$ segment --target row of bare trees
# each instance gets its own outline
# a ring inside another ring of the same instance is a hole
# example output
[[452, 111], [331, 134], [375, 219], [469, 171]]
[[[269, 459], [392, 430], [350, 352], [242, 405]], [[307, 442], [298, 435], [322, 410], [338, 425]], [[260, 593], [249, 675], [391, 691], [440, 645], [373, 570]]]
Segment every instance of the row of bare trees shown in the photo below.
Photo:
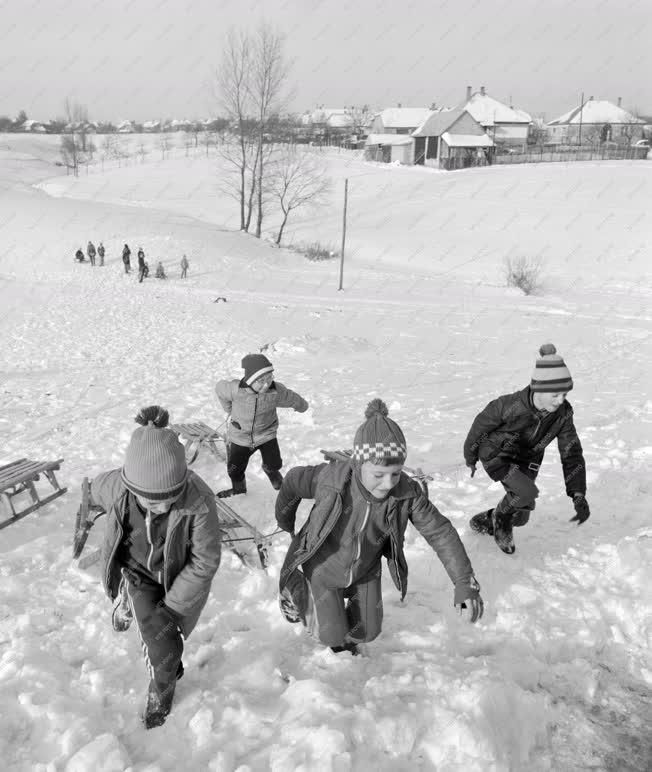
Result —
[[281, 222], [275, 241], [280, 244], [290, 213], [308, 203], [317, 204], [330, 188], [324, 169], [311, 154], [291, 144], [274, 142], [275, 127], [291, 95], [288, 87], [289, 63], [285, 53], [283, 36], [264, 23], [253, 31], [232, 29], [227, 35], [221, 61], [215, 76], [216, 96], [222, 112], [230, 120], [231, 132], [220, 146], [220, 153], [226, 163], [227, 172], [220, 185], [222, 191], [237, 199], [239, 211], [240, 231], [253, 232], [256, 237], [261, 238], [264, 218], [271, 201], [276, 201], [281, 211]]

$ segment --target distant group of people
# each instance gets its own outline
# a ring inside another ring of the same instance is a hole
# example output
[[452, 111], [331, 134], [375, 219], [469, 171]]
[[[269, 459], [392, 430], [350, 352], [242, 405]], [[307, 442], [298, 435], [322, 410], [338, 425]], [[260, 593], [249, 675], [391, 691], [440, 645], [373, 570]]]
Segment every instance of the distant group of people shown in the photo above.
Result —
[[[99, 266], [104, 266], [105, 248], [102, 241], [96, 249], [92, 241], [88, 241], [86, 256], [80, 246], [75, 254], [75, 260], [81, 263], [86, 262], [86, 257], [92, 266], [96, 266], [96, 257], [99, 257]], [[143, 248], [139, 247], [137, 254], [139, 283], [142, 283], [143, 279], [148, 277], [149, 273], [149, 266], [145, 258], [145, 254]], [[122, 252], [122, 260], [125, 273], [128, 274], [131, 272], [131, 251], [127, 243], [125, 243]], [[189, 262], [185, 253], [180, 261], [181, 275], [182, 280], [187, 277]], [[162, 261], [158, 261], [156, 267], [155, 274], [155, 278], [160, 279], [166, 279], [167, 277]]]
[[99, 257], [99, 266], [104, 266], [105, 248], [101, 241], [96, 249], [93, 242], [89, 240], [86, 251], [86, 256], [85, 255], [81, 248], [78, 249], [75, 255], [75, 260], [81, 263], [86, 261], [87, 256], [91, 266], [96, 266], [96, 257]]

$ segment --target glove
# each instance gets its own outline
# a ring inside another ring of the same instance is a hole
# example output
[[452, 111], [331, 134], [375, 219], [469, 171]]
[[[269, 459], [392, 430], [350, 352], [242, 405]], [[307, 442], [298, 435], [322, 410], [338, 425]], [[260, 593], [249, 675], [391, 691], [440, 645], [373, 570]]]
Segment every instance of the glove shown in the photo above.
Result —
[[573, 497], [573, 504], [576, 514], [569, 522], [577, 522], [579, 526], [588, 519], [590, 515], [590, 511], [588, 503], [584, 495], [580, 493], [576, 493]]
[[467, 466], [470, 470], [470, 474], [471, 478], [473, 478], [476, 472], [477, 464], [475, 463], [471, 464], [467, 464]]
[[480, 586], [473, 575], [467, 579], [457, 583], [455, 587], [454, 600], [454, 605], [460, 607], [460, 614], [464, 610], [470, 609], [470, 622], [474, 623], [483, 617], [484, 604], [480, 594]]

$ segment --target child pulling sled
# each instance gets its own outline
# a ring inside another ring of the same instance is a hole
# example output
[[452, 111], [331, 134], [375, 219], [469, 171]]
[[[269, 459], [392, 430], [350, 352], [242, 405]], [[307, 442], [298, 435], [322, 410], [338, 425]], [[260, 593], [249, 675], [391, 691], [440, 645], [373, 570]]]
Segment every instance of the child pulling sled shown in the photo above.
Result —
[[571, 521], [582, 525], [591, 514], [586, 498], [586, 472], [582, 448], [573, 420], [573, 409], [566, 399], [567, 393], [574, 387], [570, 372], [553, 344], [543, 344], [529, 386], [514, 393], [501, 396], [489, 403], [475, 419], [464, 444], [464, 458], [473, 478], [479, 459], [490, 478], [501, 482], [506, 494], [495, 507], [474, 516], [469, 523], [475, 532], [492, 535], [502, 551], [508, 554], [514, 553], [513, 528], [527, 524], [539, 492], [535, 482], [547, 447], [556, 437], [562, 464], [567, 495], [572, 499], [576, 514]]
[[184, 449], [174, 432], [167, 427], [168, 413], [163, 408], [152, 406], [141, 410], [135, 420], [141, 425], [134, 431], [127, 449], [123, 467], [99, 474], [91, 482], [91, 504], [102, 508], [107, 514], [102, 553], [102, 575], [106, 593], [114, 603], [112, 620], [115, 631], [125, 632], [135, 620], [150, 676], [143, 720], [147, 729], [162, 725], [170, 711], [177, 681], [183, 674], [183, 639], [187, 639], [195, 626], [208, 597], [212, 581], [220, 562], [221, 541], [219, 523], [212, 491], [199, 476], [187, 468]]
[[247, 493], [245, 474], [250, 457], [257, 451], [261, 453], [263, 470], [274, 488], [278, 490], [283, 480], [281, 472], [282, 460], [277, 439], [278, 421], [277, 408], [292, 408], [301, 414], [309, 408], [308, 401], [273, 378], [273, 366], [267, 357], [262, 354], [248, 354], [241, 360], [245, 375], [242, 379], [220, 380], [215, 388], [219, 402], [229, 417], [227, 471], [233, 486], [216, 494], [220, 498]]

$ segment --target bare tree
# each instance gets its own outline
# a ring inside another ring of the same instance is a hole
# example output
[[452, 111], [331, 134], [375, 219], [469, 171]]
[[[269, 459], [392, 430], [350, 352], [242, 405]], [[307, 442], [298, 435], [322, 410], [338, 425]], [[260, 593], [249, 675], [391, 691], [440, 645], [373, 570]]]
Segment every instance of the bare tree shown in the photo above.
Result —
[[172, 147], [172, 138], [166, 133], [164, 132], [159, 135], [159, 144], [161, 151], [162, 155], [162, 159], [165, 160], [165, 156], [167, 152], [169, 152]]
[[217, 134], [213, 131], [207, 130], [202, 133], [201, 137], [202, 143], [206, 150], [206, 156], [208, 157], [209, 153], [209, 149], [217, 145]]
[[352, 106], [345, 109], [345, 113], [350, 121], [351, 134], [356, 136], [356, 139], [360, 139], [360, 137], [368, 133], [367, 129], [372, 118], [372, 114], [368, 105]]
[[85, 107], [73, 102], [67, 97], [64, 105], [66, 120], [65, 134], [61, 138], [60, 152], [67, 169], [72, 169], [73, 174], [77, 176], [80, 163], [86, 162], [85, 154], [87, 147], [86, 137], [88, 118], [88, 112]]
[[144, 163], [146, 156], [149, 152], [145, 145], [144, 140], [141, 139], [137, 151], [137, 155], [140, 157], [141, 163]]
[[275, 159], [266, 187], [270, 190], [274, 197], [278, 200], [283, 216], [276, 238], [275, 243], [280, 245], [284, 230], [291, 212], [305, 205], [317, 206], [321, 203], [331, 187], [330, 179], [326, 175], [325, 167], [307, 152], [295, 150], [285, 151], [280, 158]]
[[229, 121], [232, 137], [221, 145], [220, 152], [232, 170], [231, 174], [236, 180], [225, 181], [224, 186], [238, 200], [240, 212], [240, 230], [249, 231], [256, 208], [256, 236], [260, 238], [264, 213], [265, 186], [264, 182], [265, 164], [273, 149], [265, 146], [268, 139], [266, 128], [282, 106], [282, 94], [288, 71], [283, 49], [283, 38], [263, 23], [253, 35], [241, 30], [231, 30], [227, 36], [220, 66], [216, 75], [216, 87], [221, 107]]

